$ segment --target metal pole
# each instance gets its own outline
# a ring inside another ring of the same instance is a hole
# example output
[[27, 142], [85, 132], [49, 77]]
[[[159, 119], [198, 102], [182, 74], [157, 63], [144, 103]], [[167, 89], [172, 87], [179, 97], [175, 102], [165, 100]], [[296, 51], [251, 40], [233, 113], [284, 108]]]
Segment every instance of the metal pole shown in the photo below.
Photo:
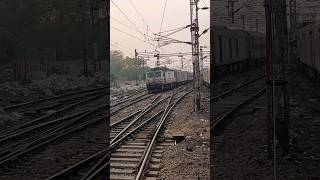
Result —
[[135, 60], [136, 74], [136, 85], [138, 85], [138, 70], [137, 66], [138, 56], [137, 58], [138, 54], [136, 48], [135, 51]]
[[[288, 79], [288, 36], [287, 23], [286, 0], [280, 0], [276, 1], [270, 0], [265, 0], [266, 20], [267, 60], [266, 64], [267, 86], [267, 118], [266, 118], [268, 142], [268, 151], [271, 156], [271, 128], [275, 137], [276, 137], [280, 145], [286, 153], [289, 151], [289, 134], [288, 130], [289, 118], [289, 102]], [[274, 127], [270, 127], [273, 121]], [[275, 146], [273, 150], [277, 150]]]
[[272, 117], [273, 113], [272, 111], [273, 97], [273, 93], [272, 88], [273, 90], [272, 83], [272, 69], [273, 65], [272, 54], [272, 32], [271, 15], [272, 13], [271, 0], [265, 0], [266, 28], [266, 81], [267, 87], [266, 91], [267, 101], [267, 115], [266, 119], [267, 137], [267, 148], [268, 154], [271, 159], [272, 155]]
[[282, 147], [285, 152], [289, 152], [289, 134], [288, 130], [289, 118], [289, 99], [288, 76], [288, 38], [287, 19], [286, 0], [274, 1], [275, 5], [275, 15], [274, 13], [275, 21], [274, 25], [275, 27], [275, 39], [276, 47], [274, 48], [275, 52], [275, 59], [277, 68], [276, 75], [276, 80], [278, 87], [276, 87], [277, 92], [276, 96], [276, 107], [275, 111], [276, 119], [276, 131], [280, 146]]
[[203, 88], [202, 85], [203, 87], [202, 83], [203, 77], [203, 57], [204, 59], [203, 54], [203, 48], [206, 48], [204, 46], [200, 46], [200, 93]]
[[[192, 51], [193, 73], [193, 88], [194, 108], [194, 112], [198, 112], [200, 109], [200, 78], [199, 59], [199, 33], [198, 14], [198, 4], [199, 0], [190, 0], [190, 10], [191, 26], [190, 30], [191, 30]], [[195, 18], [194, 16], [195, 13]]]

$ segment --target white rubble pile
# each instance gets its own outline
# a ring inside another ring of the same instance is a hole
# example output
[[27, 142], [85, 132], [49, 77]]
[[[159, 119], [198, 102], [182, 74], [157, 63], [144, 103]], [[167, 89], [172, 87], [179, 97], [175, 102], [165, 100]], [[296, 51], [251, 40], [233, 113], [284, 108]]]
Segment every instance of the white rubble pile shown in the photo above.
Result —
[[31, 94], [30, 90], [26, 87], [22, 86], [20, 83], [16, 82], [6, 82], [1, 84], [0, 85], [0, 91], [9, 93], [15, 96], [19, 95], [28, 96]]
[[49, 78], [42, 80], [33, 81], [32, 83], [26, 86], [24, 86], [17, 82], [8, 82], [1, 84], [0, 85], [0, 91], [8, 92], [9, 93], [13, 95], [29, 96], [31, 93], [37, 91], [37, 92], [41, 92], [46, 95], [49, 96], [53, 95], [60, 91], [70, 90], [74, 90], [82, 87], [86, 87], [94, 85], [97, 81], [103, 81], [104, 79], [103, 75], [96, 76], [94, 77], [90, 77], [86, 78], [85, 76], [75, 77], [68, 76], [64, 75], [51, 75]]
[[133, 82], [125, 82], [119, 83], [119, 87], [110, 86], [112, 87], [110, 89], [111, 93], [116, 93], [116, 94], [125, 92], [133, 90], [141, 89], [146, 88], [146, 85], [142, 83], [141, 84], [137, 86], [135, 83], [135, 81]]

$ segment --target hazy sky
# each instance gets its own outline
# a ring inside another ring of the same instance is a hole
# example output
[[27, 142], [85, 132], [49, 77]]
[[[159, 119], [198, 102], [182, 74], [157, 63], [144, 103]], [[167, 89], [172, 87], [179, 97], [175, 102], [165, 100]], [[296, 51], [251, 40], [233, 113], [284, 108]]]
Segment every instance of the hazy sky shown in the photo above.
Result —
[[[110, 20], [111, 28], [110, 30], [111, 34], [111, 50], [121, 50], [125, 56], [134, 57], [134, 49], [136, 48], [138, 52], [145, 51], [149, 52], [155, 50], [155, 47], [143, 41], [147, 38], [141, 34], [148, 34], [151, 40], [153, 37], [152, 32], [157, 33], [160, 31], [162, 16], [166, 0], [131, 0], [132, 5], [129, 0], [112, 0], [124, 13], [129, 19], [129, 21], [112, 2], [110, 6], [111, 10]], [[162, 31], [174, 29], [186, 26], [190, 24], [190, 0], [167, 0], [167, 2], [163, 20]], [[160, 53], [168, 53], [191, 52], [191, 45], [185, 44], [171, 44], [160, 48]], [[199, 19], [200, 33], [204, 30], [210, 27], [210, 9], [206, 10], [199, 10]], [[169, 37], [179, 40], [191, 42], [190, 27], [180, 32]], [[210, 51], [209, 43], [210, 45], [210, 31], [200, 37], [200, 45], [209, 47], [205, 50]], [[181, 63], [180, 58], [176, 57], [177, 58], [170, 58], [173, 62], [169, 67], [181, 68]], [[199, 7], [210, 6], [209, 0], [199, 0]], [[189, 66], [191, 69], [191, 57], [187, 56], [185, 61], [186, 65], [184, 67]], [[148, 65], [154, 66], [155, 62], [153, 58], [149, 60]], [[161, 62], [165, 62], [166, 60], [162, 58]], [[135, 6], [138, 11], [138, 13], [134, 8]], [[138, 29], [141, 33], [140, 33], [135, 29]], [[207, 65], [209, 60], [205, 62]], [[156, 45], [156, 42], [151, 42]]]

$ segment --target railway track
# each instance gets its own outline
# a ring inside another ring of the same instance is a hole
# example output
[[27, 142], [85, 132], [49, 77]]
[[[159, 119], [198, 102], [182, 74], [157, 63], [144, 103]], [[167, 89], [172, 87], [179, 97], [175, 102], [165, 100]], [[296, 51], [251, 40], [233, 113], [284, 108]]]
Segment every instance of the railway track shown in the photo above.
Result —
[[[144, 116], [137, 116], [136, 121], [131, 122], [127, 127], [131, 126], [131, 128], [124, 129], [115, 136], [111, 141], [110, 146], [111, 150], [110, 165], [110, 179], [141, 179], [144, 177], [148, 177], [155, 176], [159, 169], [157, 165], [152, 165], [155, 161], [159, 161], [161, 154], [153, 154], [161, 151], [163, 149], [159, 146], [155, 147], [156, 139], [160, 136], [161, 131], [164, 127], [163, 125], [168, 115], [177, 102], [181, 100], [186, 94], [191, 93], [190, 92], [186, 92], [178, 98], [174, 100], [174, 94], [167, 98], [163, 98], [162, 100], [167, 102], [165, 105], [153, 112], [151, 116], [149, 116], [142, 118]], [[125, 131], [128, 133], [123, 133], [123, 136], [118, 135]], [[159, 105], [161, 102], [161, 100], [155, 104]], [[140, 122], [137, 118], [141, 118]], [[150, 161], [151, 163], [148, 167], [148, 164]]]
[[[66, 142], [71, 144], [79, 141], [79, 137], [85, 139], [89, 138], [81, 132], [96, 132], [97, 137], [93, 147], [91, 143], [83, 147], [90, 147], [84, 150], [83, 153], [76, 157], [72, 157], [71, 160], [64, 162], [69, 166], [76, 163], [81, 159], [84, 159], [93, 154], [105, 148], [108, 141], [105, 137], [107, 120], [109, 116], [115, 114], [125, 108], [132, 105], [137, 102], [144, 100], [152, 95], [142, 92], [132, 94], [113, 102], [110, 106], [112, 110], [110, 114], [105, 111], [108, 105], [104, 103], [98, 105], [96, 104], [94, 108], [89, 109], [87, 108], [83, 110], [68, 114], [58, 118], [52, 115], [52, 119], [41, 117], [32, 120], [15, 127], [8, 129], [2, 131], [0, 137], [0, 164], [4, 172], [1, 178], [9, 178], [12, 165], [17, 165], [17, 163], [26, 157], [32, 161], [34, 157], [29, 154], [41, 154], [41, 148], [47, 147], [62, 142]], [[42, 176], [44, 179], [48, 174]]]
[[[174, 98], [174, 93], [166, 97], [161, 98], [161, 95], [155, 95], [155, 97], [146, 103], [144, 107], [121, 119], [111, 124], [110, 123], [111, 135], [111, 140], [110, 147], [104, 149], [48, 178], [48, 180], [60, 179], [63, 177], [66, 179], [72, 179], [72, 177], [77, 177], [74, 179], [106, 179], [105, 175], [110, 166], [111, 172], [111, 178], [117, 179], [126, 178], [141, 179], [141, 177], [147, 175], [146, 171], [150, 172], [149, 166], [147, 166], [148, 162], [153, 162], [154, 158], [151, 157], [152, 152], [157, 152], [157, 149], [153, 149], [155, 146], [156, 138], [159, 137], [164, 122], [171, 110], [187, 93], [185, 89], [180, 92], [180, 97]], [[139, 159], [139, 166], [135, 166], [134, 170], [130, 166], [132, 163], [137, 162], [137, 159]], [[143, 151], [143, 147], [145, 150], [145, 154], [139, 156], [140, 158], [136, 158], [137, 153]], [[129, 150], [129, 153], [135, 154], [135, 157], [120, 157], [126, 155]], [[130, 171], [137, 176], [127, 176]], [[122, 177], [121, 173], [127, 174]], [[122, 167], [121, 168], [121, 164], [126, 166]], [[109, 152], [113, 152], [110, 154], [106, 154]], [[117, 153], [120, 154], [117, 158]]]
[[261, 95], [265, 92], [265, 81], [264, 76], [261, 76], [257, 78], [242, 84], [223, 93], [211, 98], [211, 104], [214, 108], [214, 111], [212, 112], [213, 120], [210, 125], [210, 128], [213, 133], [214, 134], [218, 132], [224, 125], [228, 123], [227, 118], [239, 109], [248, 103]]

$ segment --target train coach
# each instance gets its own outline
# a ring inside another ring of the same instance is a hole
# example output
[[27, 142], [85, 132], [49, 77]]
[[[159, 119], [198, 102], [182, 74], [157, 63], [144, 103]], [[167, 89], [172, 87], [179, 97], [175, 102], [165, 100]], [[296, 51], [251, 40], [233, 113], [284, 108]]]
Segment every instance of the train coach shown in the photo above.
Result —
[[300, 31], [298, 39], [298, 51], [300, 58], [300, 64], [301, 64], [303, 68], [310, 77], [314, 78], [318, 86], [320, 87], [320, 53], [319, 48], [320, 50], [320, 22], [314, 22], [316, 23], [309, 24], [303, 27]]
[[171, 89], [180, 85], [185, 84], [192, 81], [194, 75], [190, 72], [184, 71], [179, 70], [169, 69], [165, 67], [157, 67], [150, 70], [150, 71], [146, 73], [146, 82], [147, 90], [150, 92], [160, 92]]
[[211, 30], [212, 37], [213, 43], [213, 64], [215, 68], [215, 74], [222, 74], [227, 72], [239, 70], [259, 63], [266, 57], [266, 49], [265, 36], [263, 33], [232, 29], [227, 28], [222, 26], [214, 26]]

